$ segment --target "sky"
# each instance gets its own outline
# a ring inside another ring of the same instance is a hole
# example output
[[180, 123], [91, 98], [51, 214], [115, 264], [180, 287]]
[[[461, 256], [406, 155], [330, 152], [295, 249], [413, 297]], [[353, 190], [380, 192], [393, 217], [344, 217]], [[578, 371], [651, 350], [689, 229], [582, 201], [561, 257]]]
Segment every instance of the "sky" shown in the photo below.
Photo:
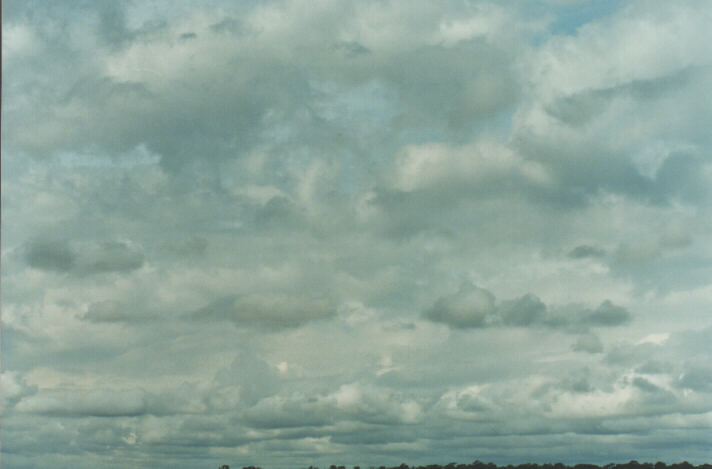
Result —
[[4, 468], [186, 468], [257, 465], [277, 469], [336, 464], [368, 466], [483, 461], [499, 463], [666, 461], [711, 462], [712, 446], [712, 1], [322, 1], [62, 1], [2, 1], [2, 463]]

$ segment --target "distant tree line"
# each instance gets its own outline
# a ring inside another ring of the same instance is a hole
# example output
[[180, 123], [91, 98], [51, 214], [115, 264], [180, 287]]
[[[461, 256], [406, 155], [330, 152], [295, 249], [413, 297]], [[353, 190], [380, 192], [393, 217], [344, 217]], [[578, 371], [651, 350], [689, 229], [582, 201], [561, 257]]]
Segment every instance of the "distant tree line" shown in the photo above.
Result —
[[[470, 464], [459, 464], [454, 462], [444, 465], [409, 466], [404, 463], [398, 466], [369, 466], [369, 469], [712, 469], [712, 465], [708, 464], [703, 464], [696, 466], [684, 461], [679, 463], [667, 464], [663, 462], [650, 463], [648, 462], [640, 463], [634, 460], [629, 462], [620, 464], [612, 463], [601, 466], [590, 464], [586, 464], [566, 465], [561, 463], [549, 464], [551, 463], [541, 464], [527, 463], [514, 466], [514, 465], [499, 466], [493, 463], [487, 463], [477, 460]], [[347, 469], [342, 465], [330, 465], [327, 469]], [[241, 469], [263, 469], [258, 466], [246, 466]], [[226, 464], [218, 468], [221, 469], [231, 469]], [[319, 467], [313, 466], [301, 469], [319, 469]], [[353, 466], [353, 469], [361, 469], [361, 466]]]

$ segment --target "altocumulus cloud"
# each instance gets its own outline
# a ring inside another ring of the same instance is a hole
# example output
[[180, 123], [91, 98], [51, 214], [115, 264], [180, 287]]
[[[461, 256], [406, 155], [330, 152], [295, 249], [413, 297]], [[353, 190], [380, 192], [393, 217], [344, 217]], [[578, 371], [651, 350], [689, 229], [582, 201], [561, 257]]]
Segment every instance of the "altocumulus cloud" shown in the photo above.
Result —
[[545, 304], [536, 296], [530, 293], [516, 299], [497, 303], [494, 295], [487, 290], [465, 282], [456, 293], [438, 298], [426, 312], [424, 317], [431, 321], [445, 324], [453, 328], [462, 329], [498, 326], [548, 327], [577, 328], [590, 326], [611, 327], [623, 325], [631, 320], [631, 313], [623, 307], [615, 305], [609, 300], [604, 300], [595, 310], [568, 305], [549, 313]]
[[587, 8], [575, 2], [403, 1], [184, 1], [39, 3], [3, 1], [2, 200], [2, 460], [7, 467], [131, 467], [260, 466], [282, 468], [337, 464], [371, 466], [481, 460], [509, 463], [535, 461], [687, 460], [698, 463], [709, 459], [712, 272], [711, 133], [710, 2], [604, 2]]

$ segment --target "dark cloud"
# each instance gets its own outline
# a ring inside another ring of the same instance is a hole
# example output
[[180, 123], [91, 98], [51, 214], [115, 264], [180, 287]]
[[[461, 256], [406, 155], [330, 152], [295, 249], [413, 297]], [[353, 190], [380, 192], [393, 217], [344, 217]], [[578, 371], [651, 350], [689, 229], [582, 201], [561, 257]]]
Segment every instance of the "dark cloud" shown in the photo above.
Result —
[[82, 256], [81, 261], [80, 270], [88, 274], [92, 274], [112, 272], [127, 273], [140, 268], [144, 263], [144, 257], [142, 253], [126, 244], [121, 242], [106, 242], [88, 249]]
[[500, 306], [500, 314], [505, 325], [518, 326], [528, 326], [544, 321], [547, 311], [546, 305], [537, 297], [533, 294], [529, 293], [516, 300], [505, 302]]
[[586, 245], [579, 245], [572, 250], [568, 253], [568, 257], [576, 259], [587, 258], [600, 258], [605, 256], [606, 252], [604, 249], [592, 246]]
[[[632, 317], [631, 313], [624, 308], [613, 304], [610, 300], [605, 300], [594, 310], [578, 307], [573, 305], [549, 312], [546, 305], [536, 296], [530, 293], [514, 300], [509, 300], [496, 304], [495, 297], [491, 292], [465, 282], [457, 293], [438, 298], [430, 309], [426, 310], [425, 317], [431, 321], [446, 324], [453, 328], [461, 329], [480, 328], [498, 326], [560, 328], [574, 331], [594, 327], [611, 327], [620, 326], [630, 321]], [[597, 349], [600, 345], [592, 344], [590, 339], [581, 339], [589, 345], [581, 344], [582, 350]]]
[[491, 323], [493, 315], [496, 313], [495, 298], [491, 292], [471, 284], [463, 284], [458, 292], [451, 295], [438, 298], [433, 305], [426, 313], [425, 317], [432, 321], [446, 324], [451, 327], [464, 329], [485, 327]]
[[287, 296], [270, 293], [256, 294], [236, 295], [224, 297], [193, 313], [192, 317], [196, 319], [232, 321], [237, 327], [260, 327], [273, 330], [298, 327], [308, 322], [333, 317], [336, 313], [336, 309], [332, 302], [327, 299], [302, 295]]
[[25, 255], [25, 260], [29, 266], [38, 269], [59, 272], [67, 272], [74, 268], [77, 259], [77, 255], [70, 247], [69, 243], [65, 241], [36, 240], [29, 243], [26, 248]]
[[69, 272], [79, 275], [88, 275], [111, 272], [128, 273], [141, 267], [144, 262], [144, 255], [139, 251], [122, 242], [105, 242], [98, 244], [82, 246], [74, 249], [68, 241], [43, 240], [30, 242], [26, 247], [25, 260], [29, 266], [37, 269], [58, 272]]
[[365, 47], [361, 44], [355, 41], [349, 42], [340, 42], [332, 46], [337, 50], [343, 51], [347, 57], [356, 57], [360, 55], [372, 53], [369, 49]]
[[631, 314], [629, 311], [622, 307], [614, 305], [610, 300], [605, 300], [598, 308], [592, 311], [588, 311], [584, 313], [582, 319], [584, 324], [588, 324], [594, 326], [619, 326], [628, 322], [631, 320]]

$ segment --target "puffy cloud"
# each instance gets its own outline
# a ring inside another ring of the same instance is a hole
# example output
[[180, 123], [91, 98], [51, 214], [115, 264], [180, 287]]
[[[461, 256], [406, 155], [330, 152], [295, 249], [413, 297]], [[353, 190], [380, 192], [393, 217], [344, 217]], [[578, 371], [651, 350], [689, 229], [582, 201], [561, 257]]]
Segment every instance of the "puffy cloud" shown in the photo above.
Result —
[[504, 324], [515, 326], [528, 326], [539, 322], [545, 319], [547, 307], [538, 297], [530, 293], [518, 299], [506, 302], [500, 307], [500, 312]]
[[421, 406], [415, 401], [403, 397], [389, 390], [365, 386], [356, 383], [344, 384], [331, 393], [310, 397], [302, 396], [286, 399], [279, 397], [265, 399], [255, 406], [249, 409], [246, 415], [249, 423], [259, 428], [321, 427], [344, 421], [354, 421], [373, 424], [390, 425], [416, 423], [422, 416]]
[[111, 241], [83, 246], [78, 250], [72, 248], [69, 242], [52, 240], [36, 240], [29, 243], [26, 248], [25, 259], [30, 267], [42, 270], [66, 273], [70, 272], [80, 275], [89, 275], [112, 272], [127, 273], [140, 268], [144, 263], [144, 257], [141, 252], [123, 242], [117, 242]]
[[628, 310], [614, 304], [609, 300], [605, 300], [594, 310], [574, 305], [566, 305], [550, 312], [545, 304], [536, 296], [529, 293], [517, 299], [504, 301], [496, 305], [495, 296], [487, 290], [465, 282], [456, 293], [438, 298], [426, 312], [425, 317], [434, 322], [444, 323], [451, 327], [462, 329], [501, 326], [568, 328], [574, 330], [590, 327], [611, 327], [620, 326], [630, 321], [632, 316]]
[[231, 321], [238, 327], [253, 326], [263, 327], [267, 329], [279, 329], [299, 326], [307, 322], [330, 317], [336, 315], [336, 308], [328, 299], [305, 296], [277, 296], [279, 295], [263, 294], [250, 294], [238, 296], [229, 296], [218, 300], [192, 314], [195, 319], [219, 319]]
[[98, 467], [110, 459], [119, 467], [251, 465], [283, 467], [339, 464], [373, 466], [471, 459], [472, 452], [500, 463], [617, 459], [674, 459], [708, 457], [709, 382], [710, 228], [710, 63], [708, 3], [607, 3], [588, 7], [564, 2], [342, 2], [154, 2], [46, 4], [3, 2], [2, 340], [3, 458], [10, 467]]
[[631, 320], [631, 313], [622, 307], [614, 305], [610, 300], [605, 300], [598, 308], [592, 311], [588, 311], [584, 314], [582, 319], [585, 324], [600, 326], [618, 326]]
[[486, 290], [470, 284], [463, 284], [458, 292], [449, 296], [440, 297], [426, 313], [426, 317], [432, 321], [444, 323], [457, 328], [463, 328], [484, 327], [492, 321], [492, 315], [496, 312], [494, 295]]
[[585, 245], [579, 245], [569, 252], [568, 256], [575, 259], [586, 258], [597, 258], [605, 256], [605, 250], [593, 246]]
[[44, 270], [62, 272], [66, 272], [73, 268], [76, 261], [76, 254], [72, 251], [67, 242], [59, 241], [45, 241], [37, 240], [30, 243], [27, 247], [27, 251], [25, 257], [27, 264], [32, 267]]

